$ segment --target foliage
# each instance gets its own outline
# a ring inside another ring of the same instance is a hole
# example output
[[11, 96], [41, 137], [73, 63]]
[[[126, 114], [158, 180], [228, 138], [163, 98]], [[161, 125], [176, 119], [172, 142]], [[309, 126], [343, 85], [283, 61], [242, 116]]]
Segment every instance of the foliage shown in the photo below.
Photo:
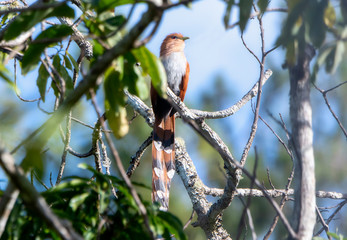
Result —
[[[51, 207], [54, 213], [63, 219], [69, 220], [72, 224], [75, 230], [81, 234], [84, 239], [151, 239], [149, 234], [144, 225], [144, 221], [140, 213], [139, 209], [124, 182], [115, 177], [105, 175], [84, 164], [79, 166], [92, 174], [93, 178], [88, 178], [73, 176], [67, 177], [64, 182], [42, 193], [42, 195]], [[60, 239], [55, 232], [50, 229], [35, 212], [25, 207], [20, 199], [14, 207], [2, 239], [26, 239], [30, 238], [41, 239]], [[144, 202], [148, 215], [152, 230], [156, 236], [162, 236], [166, 239], [171, 239], [171, 234], [174, 234], [176, 239], [186, 239], [182, 224], [179, 219], [170, 213], [160, 211], [157, 205], [153, 205], [148, 202]], [[112, 193], [112, 186], [116, 188], [117, 192], [117, 198]], [[147, 188], [141, 184], [136, 185]]]

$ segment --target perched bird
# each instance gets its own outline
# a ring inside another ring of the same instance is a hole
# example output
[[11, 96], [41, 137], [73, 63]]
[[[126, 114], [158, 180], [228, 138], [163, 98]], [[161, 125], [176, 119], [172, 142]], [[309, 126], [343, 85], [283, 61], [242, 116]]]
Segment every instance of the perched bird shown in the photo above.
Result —
[[[167, 211], [169, 203], [169, 192], [171, 181], [175, 172], [175, 146], [174, 142], [175, 122], [175, 111], [171, 106], [168, 101], [160, 97], [152, 85], [151, 87], [151, 99], [155, 120], [153, 132], [152, 153], [152, 201], [160, 203], [160, 209], [166, 211]], [[160, 58], [166, 71], [168, 85], [173, 92], [183, 101], [186, 93], [189, 77], [190, 68], [188, 63], [184, 54], [185, 42], [189, 38], [177, 33], [173, 33], [166, 37], [160, 47]]]

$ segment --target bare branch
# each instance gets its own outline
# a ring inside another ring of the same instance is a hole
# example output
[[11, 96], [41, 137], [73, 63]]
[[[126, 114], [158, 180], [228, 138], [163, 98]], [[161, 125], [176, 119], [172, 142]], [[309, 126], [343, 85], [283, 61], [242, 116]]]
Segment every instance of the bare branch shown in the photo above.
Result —
[[154, 121], [154, 117], [152, 109], [147, 106], [142, 100], [135, 96], [131, 94], [127, 91], [124, 91], [124, 92], [127, 97], [127, 104], [129, 105], [144, 118], [149, 125], [149, 126], [153, 127]]
[[316, 210], [318, 217], [319, 220], [323, 226], [324, 229], [326, 233], [329, 240], [332, 240], [331, 236], [328, 235], [329, 230], [329, 226], [326, 223], [322, 215], [321, 214], [321, 213], [317, 206], [316, 205]]
[[61, 17], [62, 18], [58, 18], [60, 22], [71, 27], [71, 28], [74, 32], [73, 36], [72, 34], [72, 39], [74, 40], [81, 50], [81, 53], [88, 59], [90, 59], [93, 55], [93, 47], [91, 43], [85, 39], [84, 35], [81, 33], [69, 18]]
[[[265, 13], [268, 12], [284, 12], [284, 13], [288, 11], [287, 9], [283, 8], [269, 8], [267, 9], [266, 9]], [[260, 11], [256, 11], [256, 12], [250, 15], [249, 18], [252, 19], [255, 17], [259, 16], [261, 13]], [[238, 25], [239, 25], [239, 21], [236, 22], [228, 26], [227, 29], [231, 29]]]
[[323, 90], [318, 87], [317, 87], [315, 83], [313, 83], [314, 87], [320, 92], [321, 92], [322, 95], [329, 110], [337, 122], [339, 126], [343, 132], [347, 140], [347, 132], [343, 125], [342, 124], [338, 117], [335, 113], [331, 107], [331, 106], [326, 95], [327, 95], [328, 92], [333, 90], [347, 83], [347, 81], [346, 81], [342, 83], [341, 83], [334, 87], [327, 90]]
[[201, 227], [205, 232], [206, 236], [210, 239], [212, 236], [216, 236], [223, 237], [223, 239], [227, 239], [231, 240], [230, 236], [223, 227], [221, 223], [221, 218], [215, 219], [212, 220], [208, 218], [207, 214], [211, 205], [211, 204], [206, 198], [206, 196], [202, 187], [203, 185], [198, 175], [194, 165], [192, 161], [186, 151], [183, 139], [177, 138], [175, 140], [176, 168], [176, 170], [182, 181], [186, 189], [192, 203], [194, 211], [197, 213], [198, 221], [197, 225]]
[[[241, 188], [237, 188], [235, 193], [235, 197], [249, 197], [247, 196], [256, 197], [263, 197], [265, 196], [264, 191], [256, 189]], [[326, 191], [317, 191], [316, 193], [316, 197], [319, 198], [325, 198], [339, 200], [343, 199], [347, 199], [347, 193], [343, 193]], [[293, 196], [294, 192], [294, 189], [274, 189], [272, 190], [265, 190], [265, 192], [269, 197], [274, 198], [286, 196]], [[204, 191], [206, 195], [210, 195], [216, 197], [222, 196], [224, 191], [223, 189], [213, 188], [209, 188], [205, 186], [202, 187], [204, 187]]]
[[71, 138], [71, 117], [72, 113], [70, 110], [66, 118], [66, 127], [64, 143], [64, 148], [63, 153], [61, 158], [61, 162], [58, 174], [57, 176], [56, 185], [60, 183], [61, 179], [62, 178], [66, 163], [66, 157], [70, 147], [69, 146]]
[[[254, 85], [249, 92], [248, 92], [235, 104], [227, 109], [214, 112], [209, 112], [198, 110], [196, 110], [192, 109], [191, 112], [195, 114], [199, 117], [206, 119], [211, 119], [224, 118], [232, 115], [238, 111], [239, 110], [254, 97], [257, 96], [259, 88], [259, 81], [257, 81]], [[262, 84], [264, 85], [270, 77], [272, 75], [272, 71], [270, 69], [266, 70], [262, 79]]]
[[139, 164], [140, 164], [140, 160], [142, 156], [147, 148], [152, 142], [153, 137], [152, 134], [154, 133], [151, 133], [151, 134], [141, 145], [137, 151], [131, 158], [130, 166], [129, 167], [126, 173], [128, 174], [126, 175], [130, 178], [136, 169]]
[[[346, 200], [342, 201], [337, 208], [333, 213], [328, 219], [326, 222], [326, 224], [329, 224], [331, 221], [335, 216], [342, 208], [347, 202], [347, 198]], [[320, 234], [325, 229], [324, 226], [315, 234], [313, 235], [316, 236]]]

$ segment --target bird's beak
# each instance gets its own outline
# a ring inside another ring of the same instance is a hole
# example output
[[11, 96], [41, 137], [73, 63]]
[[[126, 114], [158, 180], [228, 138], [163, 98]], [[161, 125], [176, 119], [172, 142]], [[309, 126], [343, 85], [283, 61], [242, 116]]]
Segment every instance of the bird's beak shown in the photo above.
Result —
[[190, 38], [188, 37], [182, 37], [182, 40], [185, 41], [186, 40]]

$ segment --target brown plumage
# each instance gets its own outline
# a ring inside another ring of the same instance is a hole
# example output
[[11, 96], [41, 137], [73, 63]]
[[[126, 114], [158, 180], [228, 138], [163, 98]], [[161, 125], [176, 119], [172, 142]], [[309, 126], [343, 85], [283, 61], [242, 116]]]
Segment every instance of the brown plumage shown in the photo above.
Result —
[[[153, 131], [152, 156], [152, 202], [159, 202], [162, 210], [167, 210], [169, 205], [169, 193], [171, 181], [175, 172], [175, 154], [174, 143], [175, 121], [175, 111], [167, 101], [159, 96], [155, 89], [151, 85], [151, 97], [152, 105], [155, 117], [155, 121]], [[160, 50], [160, 57], [167, 74], [168, 85], [175, 94], [180, 97], [183, 102], [185, 95], [187, 89], [189, 77], [189, 65], [184, 55], [185, 40], [188, 39], [180, 34], [175, 33], [167, 36], [162, 43]]]

